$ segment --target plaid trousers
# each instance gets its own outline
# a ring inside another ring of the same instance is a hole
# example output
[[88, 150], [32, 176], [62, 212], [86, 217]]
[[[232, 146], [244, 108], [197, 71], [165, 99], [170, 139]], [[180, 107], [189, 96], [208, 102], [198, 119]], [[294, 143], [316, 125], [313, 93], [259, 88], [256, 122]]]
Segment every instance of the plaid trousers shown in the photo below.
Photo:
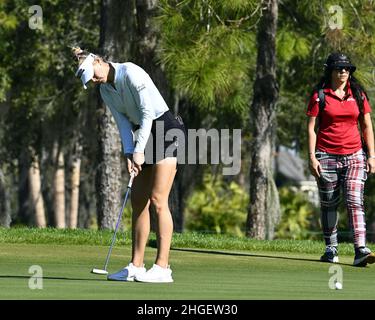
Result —
[[364, 206], [364, 185], [367, 178], [366, 165], [366, 155], [362, 149], [355, 153], [350, 155], [338, 155], [330, 154], [317, 150], [316, 157], [320, 163], [321, 169], [321, 176], [317, 180], [320, 198], [321, 210], [321, 222], [326, 245], [337, 246], [337, 230], [338, 216], [337, 209], [340, 202], [340, 192], [342, 188], [345, 203], [349, 217], [350, 226], [353, 234], [355, 248], [365, 246], [366, 240], [366, 230]]

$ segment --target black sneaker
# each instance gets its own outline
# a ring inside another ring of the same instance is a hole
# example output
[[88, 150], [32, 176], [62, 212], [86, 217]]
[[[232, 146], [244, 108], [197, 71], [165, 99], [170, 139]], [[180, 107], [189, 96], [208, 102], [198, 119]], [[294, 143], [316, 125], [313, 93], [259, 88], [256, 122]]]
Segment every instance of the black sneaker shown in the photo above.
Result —
[[361, 267], [365, 267], [368, 263], [371, 264], [375, 262], [375, 254], [371, 252], [371, 251], [369, 248], [365, 247], [360, 247], [355, 249], [355, 256], [353, 264], [355, 266]]
[[325, 253], [321, 256], [320, 261], [324, 262], [337, 263], [339, 262], [338, 254], [338, 250], [337, 247], [333, 246], [327, 246], [326, 249]]

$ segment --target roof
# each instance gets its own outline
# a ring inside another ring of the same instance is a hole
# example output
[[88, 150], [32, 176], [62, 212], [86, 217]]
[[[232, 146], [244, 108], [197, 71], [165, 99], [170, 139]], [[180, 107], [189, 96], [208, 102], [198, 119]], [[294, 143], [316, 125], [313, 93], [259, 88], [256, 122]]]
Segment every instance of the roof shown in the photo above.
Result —
[[295, 182], [299, 182], [311, 180], [314, 180], [311, 175], [306, 176], [304, 171], [305, 165], [305, 161], [299, 157], [297, 153], [291, 149], [281, 146], [275, 160], [276, 162], [276, 168], [277, 172], [286, 178]]

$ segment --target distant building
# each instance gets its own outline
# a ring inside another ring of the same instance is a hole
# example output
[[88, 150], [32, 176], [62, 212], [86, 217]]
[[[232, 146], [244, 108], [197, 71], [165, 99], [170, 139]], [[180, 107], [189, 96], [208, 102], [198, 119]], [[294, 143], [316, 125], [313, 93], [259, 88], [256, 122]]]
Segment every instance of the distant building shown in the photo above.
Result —
[[319, 194], [315, 179], [310, 173], [306, 174], [307, 165], [304, 160], [300, 158], [297, 152], [284, 146], [280, 146], [275, 158], [276, 185], [279, 187], [286, 185], [290, 186], [294, 188], [307, 194], [308, 200], [316, 206], [319, 206]]

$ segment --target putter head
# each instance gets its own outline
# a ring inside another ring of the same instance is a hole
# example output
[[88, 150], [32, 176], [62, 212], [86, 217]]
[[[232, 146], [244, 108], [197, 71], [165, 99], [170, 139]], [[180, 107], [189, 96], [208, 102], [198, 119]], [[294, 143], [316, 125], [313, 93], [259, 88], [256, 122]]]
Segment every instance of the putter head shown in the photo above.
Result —
[[94, 268], [91, 270], [91, 273], [103, 275], [107, 275], [108, 273], [108, 271], [102, 269], [98, 269]]

